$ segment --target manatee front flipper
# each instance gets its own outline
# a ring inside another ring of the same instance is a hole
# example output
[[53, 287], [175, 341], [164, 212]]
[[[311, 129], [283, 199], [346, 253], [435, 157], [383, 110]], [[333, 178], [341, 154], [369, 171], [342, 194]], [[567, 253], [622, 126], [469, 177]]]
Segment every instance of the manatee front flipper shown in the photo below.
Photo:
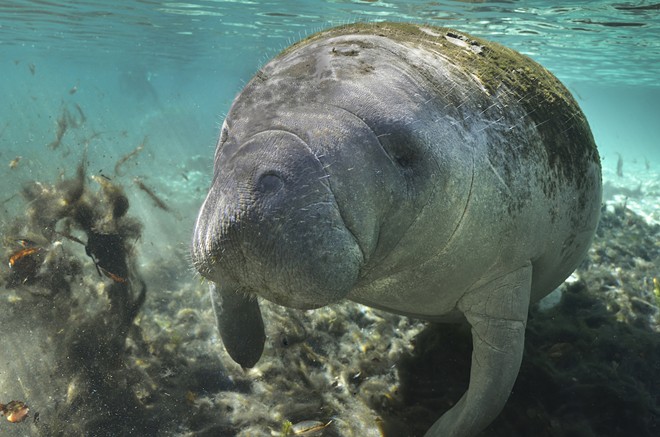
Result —
[[453, 408], [445, 413], [426, 433], [424, 437], [469, 437], [474, 436], [491, 422], [501, 411], [508, 398], [517, 376], [523, 355], [524, 337], [529, 305], [532, 269], [529, 264], [464, 295], [459, 302], [459, 307], [472, 327], [473, 348], [469, 388]]
[[265, 337], [264, 325], [257, 299], [251, 298], [240, 292], [237, 288], [225, 283], [218, 286], [214, 283], [210, 283], [210, 293], [219, 331], [225, 348], [233, 360], [244, 368], [251, 368], [258, 362], [264, 349]]

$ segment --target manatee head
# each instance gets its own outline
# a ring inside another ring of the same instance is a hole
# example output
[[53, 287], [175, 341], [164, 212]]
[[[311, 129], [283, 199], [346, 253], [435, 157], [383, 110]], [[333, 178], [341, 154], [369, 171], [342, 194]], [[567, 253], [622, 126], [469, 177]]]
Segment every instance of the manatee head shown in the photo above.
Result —
[[[238, 289], [285, 306], [304, 309], [320, 307], [351, 296], [350, 291], [378, 273], [379, 262], [392, 251], [436, 188], [440, 164], [435, 159], [425, 159], [433, 142], [425, 140], [425, 133], [415, 134], [428, 118], [438, 122], [428, 106], [414, 103], [433, 101], [419, 84], [411, 83], [409, 74], [401, 74], [395, 62], [379, 62], [381, 73], [377, 82], [354, 56], [339, 56], [334, 48], [340, 41], [330, 41], [322, 47], [312, 45], [285, 52], [264, 66], [235, 99], [225, 120], [216, 150], [212, 185], [199, 214], [194, 232], [192, 252], [194, 265], [201, 275], [230, 289]], [[365, 63], [383, 51], [374, 49], [374, 53], [364, 51]]]
[[244, 117], [234, 125], [229, 117], [225, 122], [215, 156], [213, 182], [198, 216], [194, 231], [192, 253], [194, 265], [201, 275], [215, 283], [229, 282], [233, 288], [291, 308], [310, 309], [336, 302], [345, 297], [355, 285], [365, 261], [365, 254], [375, 243], [377, 218], [347, 202], [347, 196], [360, 196], [360, 190], [349, 189], [354, 184], [346, 174], [346, 163], [328, 145], [336, 144], [336, 132], [325, 131], [314, 117], [308, 120], [304, 110], [298, 115], [260, 126]]

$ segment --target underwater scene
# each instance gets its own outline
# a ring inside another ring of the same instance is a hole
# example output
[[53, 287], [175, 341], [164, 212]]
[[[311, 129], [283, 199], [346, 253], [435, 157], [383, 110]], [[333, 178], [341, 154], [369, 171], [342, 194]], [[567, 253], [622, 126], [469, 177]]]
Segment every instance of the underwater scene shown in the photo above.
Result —
[[[584, 437], [660, 435], [660, 4], [651, 0], [545, 2], [541, 1], [257, 0], [121, 0], [11, 0], [0, 2], [0, 226], [3, 262], [0, 266], [0, 436], [268, 436], [385, 437], [496, 436]], [[548, 256], [558, 271], [546, 279], [522, 254], [560, 239], [557, 253]], [[334, 196], [294, 197], [295, 211], [274, 206], [243, 213], [251, 205], [271, 205], [284, 194], [308, 185]], [[538, 151], [519, 152], [506, 138], [548, 145], [548, 168], [538, 164]], [[430, 88], [435, 74], [463, 78], [439, 97]], [[443, 312], [423, 291], [452, 296], [464, 289], [455, 284], [470, 284]], [[494, 237], [498, 215], [523, 218]], [[286, 151], [273, 171], [265, 147]], [[329, 84], [343, 82], [361, 98], [337, 92]], [[427, 250], [448, 279], [424, 265]], [[387, 61], [367, 63], [379, 43]], [[488, 148], [490, 156], [465, 158], [465, 151]], [[286, 78], [308, 75], [319, 87]], [[462, 196], [486, 212], [453, 201]], [[429, 188], [426, 181], [437, 177], [447, 185]], [[403, 73], [391, 84], [382, 71]], [[542, 69], [515, 51], [546, 67], [565, 88]], [[428, 212], [407, 218], [406, 207]], [[355, 152], [341, 142], [357, 137]], [[262, 144], [251, 140], [274, 128]], [[396, 277], [406, 265], [417, 273]], [[410, 144], [432, 147], [409, 153]], [[299, 288], [305, 297], [281, 294]], [[570, 142], [577, 137], [585, 144], [584, 151]], [[474, 277], [482, 266], [492, 276]], [[474, 223], [460, 240], [463, 223]], [[421, 103], [411, 111], [405, 98]], [[305, 59], [319, 59], [315, 71]], [[450, 167], [446, 177], [432, 171]], [[547, 291], [532, 292], [542, 282]]]

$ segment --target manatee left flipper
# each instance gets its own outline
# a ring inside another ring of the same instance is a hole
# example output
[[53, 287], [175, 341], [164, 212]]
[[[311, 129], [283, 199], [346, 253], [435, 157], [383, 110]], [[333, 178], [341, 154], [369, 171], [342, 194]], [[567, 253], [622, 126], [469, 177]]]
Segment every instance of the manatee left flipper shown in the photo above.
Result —
[[265, 337], [264, 325], [257, 299], [251, 298], [240, 292], [237, 288], [225, 283], [218, 285], [210, 282], [210, 293], [219, 331], [225, 348], [233, 360], [244, 368], [251, 368], [258, 362], [264, 349]]
[[473, 346], [470, 380], [468, 389], [457, 403], [440, 417], [426, 433], [424, 437], [470, 437], [476, 435], [494, 419], [505, 405], [518, 374], [523, 355], [524, 337], [529, 308], [532, 272], [532, 267], [530, 263], [469, 292], [459, 301], [458, 306], [471, 326]]

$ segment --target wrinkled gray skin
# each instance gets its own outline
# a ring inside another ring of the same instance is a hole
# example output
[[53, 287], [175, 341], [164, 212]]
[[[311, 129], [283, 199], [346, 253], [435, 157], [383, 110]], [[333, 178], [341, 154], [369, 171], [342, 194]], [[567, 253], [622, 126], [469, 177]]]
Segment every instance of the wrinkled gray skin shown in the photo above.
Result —
[[384, 310], [434, 321], [467, 321], [472, 327], [473, 349], [469, 388], [459, 401], [434, 424], [426, 436], [473, 436], [491, 422], [506, 402], [519, 370], [529, 304], [551, 292], [574, 270], [588, 249], [598, 221], [601, 197], [600, 162], [586, 119], [571, 96], [551, 74], [527, 58], [505, 48], [449, 29], [388, 23], [351, 25], [322, 32], [289, 48], [261, 69], [235, 100], [223, 126], [215, 157], [213, 182], [195, 225], [192, 253], [195, 266], [210, 281], [222, 338], [230, 355], [244, 367], [253, 366], [262, 354], [265, 336], [256, 296], [291, 308], [310, 309], [347, 299]]

